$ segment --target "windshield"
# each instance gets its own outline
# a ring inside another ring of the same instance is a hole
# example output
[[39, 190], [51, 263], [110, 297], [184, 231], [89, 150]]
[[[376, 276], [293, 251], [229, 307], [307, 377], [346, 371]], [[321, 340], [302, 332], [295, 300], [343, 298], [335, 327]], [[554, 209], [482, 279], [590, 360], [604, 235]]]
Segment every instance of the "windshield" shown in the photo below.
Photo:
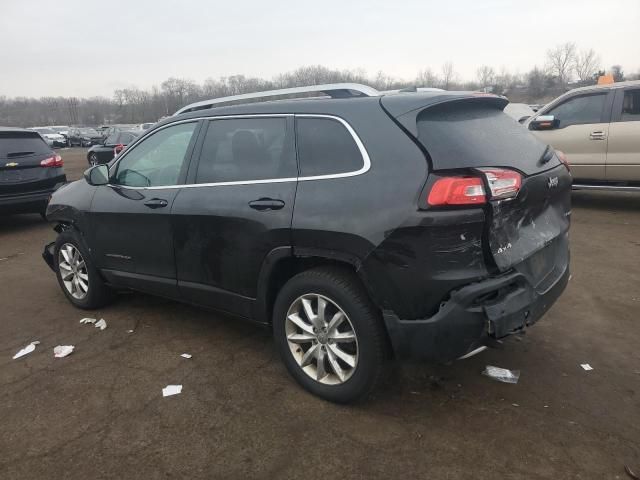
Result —
[[97, 136], [99, 135], [97, 131], [95, 129], [91, 128], [83, 128], [79, 129], [81, 134], [89, 135], [93, 135]]

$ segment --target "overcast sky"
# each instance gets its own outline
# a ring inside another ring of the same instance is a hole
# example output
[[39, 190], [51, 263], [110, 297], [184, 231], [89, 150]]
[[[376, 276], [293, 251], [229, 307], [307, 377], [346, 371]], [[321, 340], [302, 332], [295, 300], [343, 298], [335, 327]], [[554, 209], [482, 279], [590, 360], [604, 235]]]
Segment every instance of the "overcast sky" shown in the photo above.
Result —
[[445, 61], [452, 61], [461, 79], [474, 80], [476, 68], [482, 64], [523, 73], [535, 65], [544, 65], [546, 49], [562, 42], [574, 41], [582, 48], [595, 48], [605, 68], [619, 62], [627, 72], [640, 72], [640, 0], [446, 0], [388, 1], [362, 0], [322, 1], [246, 0], [225, 2], [216, 0], [100, 0], [0, 0], [0, 95], [15, 96], [111, 96], [114, 89], [133, 86], [148, 88], [173, 75], [194, 80], [238, 74], [268, 78], [303, 65], [320, 64], [337, 69], [363, 69], [372, 76], [379, 70], [398, 78], [414, 78], [418, 70], [429, 67], [438, 72]]

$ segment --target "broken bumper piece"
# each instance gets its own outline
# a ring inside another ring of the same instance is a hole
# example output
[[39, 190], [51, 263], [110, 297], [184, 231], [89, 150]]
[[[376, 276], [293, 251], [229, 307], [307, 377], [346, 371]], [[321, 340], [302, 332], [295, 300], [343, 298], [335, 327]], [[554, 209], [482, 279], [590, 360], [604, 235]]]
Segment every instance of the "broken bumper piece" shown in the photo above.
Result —
[[442, 304], [438, 312], [430, 318], [414, 320], [401, 320], [393, 312], [385, 311], [383, 316], [396, 357], [442, 362], [454, 360], [484, 345], [491, 346], [497, 340], [537, 322], [553, 304], [566, 287], [569, 277], [568, 261], [552, 282], [547, 282], [543, 290], [534, 288], [525, 275], [516, 271], [469, 285], [453, 292], [448, 300]]

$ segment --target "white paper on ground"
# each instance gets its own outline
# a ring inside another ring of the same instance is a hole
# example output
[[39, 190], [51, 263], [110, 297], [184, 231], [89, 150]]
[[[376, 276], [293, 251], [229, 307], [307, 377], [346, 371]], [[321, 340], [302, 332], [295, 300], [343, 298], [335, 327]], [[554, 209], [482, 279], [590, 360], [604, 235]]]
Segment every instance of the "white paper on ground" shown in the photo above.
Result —
[[180, 394], [182, 390], [182, 385], [167, 385], [166, 387], [162, 389], [163, 397], [165, 397]]
[[181, 353], [181, 357], [188, 359], [192, 358], [192, 355], [187, 353], [183, 353], [182, 355]]
[[96, 323], [96, 319], [94, 318], [84, 318], [80, 320], [81, 325], [82, 324], [94, 324]]
[[23, 348], [19, 351], [13, 356], [13, 359], [16, 359], [28, 354], [34, 351], [36, 346], [36, 345], [40, 343], [39, 341], [35, 341], [30, 343], [30, 344]]
[[107, 328], [107, 324], [105, 320], [103, 319], [101, 319], [97, 322], [96, 322], [94, 326], [97, 328], [100, 328], [100, 330], [103, 330]]
[[132, 333], [135, 331], [133, 330], [127, 330], [127, 333]]
[[581, 364], [580, 366], [586, 371], [588, 371], [593, 370], [593, 366], [592, 368], [589, 364]]
[[65, 357], [72, 353], [74, 349], [74, 346], [68, 345], [63, 346], [59, 345], [54, 348], [54, 357], [56, 358], [60, 358]]
[[486, 366], [486, 367], [482, 374], [501, 382], [515, 384], [517, 383], [520, 375], [520, 370], [510, 370], [497, 367], [493, 366]]

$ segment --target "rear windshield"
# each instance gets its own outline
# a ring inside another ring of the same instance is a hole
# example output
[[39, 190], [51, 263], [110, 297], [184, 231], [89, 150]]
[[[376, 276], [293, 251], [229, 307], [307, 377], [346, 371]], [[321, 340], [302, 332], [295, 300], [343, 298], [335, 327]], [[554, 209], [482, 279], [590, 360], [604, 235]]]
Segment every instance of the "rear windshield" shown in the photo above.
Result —
[[540, 141], [525, 128], [496, 107], [485, 104], [465, 102], [456, 102], [428, 108], [417, 117], [418, 137], [432, 158], [434, 169], [469, 168], [488, 166], [499, 166], [514, 167], [527, 174], [532, 174], [539, 170], [539, 161], [546, 151], [546, 145]]
[[42, 154], [49, 153], [51, 150], [44, 140], [37, 133], [17, 132], [0, 132], [0, 158], [14, 158], [36, 154]]

